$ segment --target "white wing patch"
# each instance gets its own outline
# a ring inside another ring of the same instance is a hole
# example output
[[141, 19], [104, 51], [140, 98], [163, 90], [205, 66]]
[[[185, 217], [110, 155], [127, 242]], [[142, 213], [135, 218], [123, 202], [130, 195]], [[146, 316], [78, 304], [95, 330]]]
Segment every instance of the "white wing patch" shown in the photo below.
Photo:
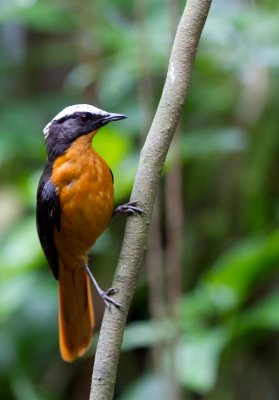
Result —
[[47, 138], [49, 133], [50, 129], [49, 129], [53, 121], [56, 121], [68, 116], [69, 116], [77, 112], [86, 113], [90, 113], [96, 115], [105, 115], [108, 113], [105, 111], [97, 108], [91, 105], [85, 104], [79, 104], [75, 105], [69, 106], [65, 108], [60, 112], [47, 124], [43, 130], [43, 131], [45, 138]]

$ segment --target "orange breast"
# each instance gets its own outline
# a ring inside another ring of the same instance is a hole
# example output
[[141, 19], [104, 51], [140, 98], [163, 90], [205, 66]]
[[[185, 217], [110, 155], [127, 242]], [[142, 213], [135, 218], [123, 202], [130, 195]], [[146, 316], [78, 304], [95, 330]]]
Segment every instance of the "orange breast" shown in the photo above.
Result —
[[77, 260], [86, 257], [86, 253], [100, 235], [108, 226], [113, 210], [113, 183], [111, 173], [105, 161], [92, 149], [91, 142], [93, 133], [91, 133], [75, 140], [75, 141], [64, 155], [58, 157], [53, 166], [52, 181], [58, 187], [60, 200], [61, 212], [61, 228], [60, 232], [55, 232], [55, 242], [59, 251]]

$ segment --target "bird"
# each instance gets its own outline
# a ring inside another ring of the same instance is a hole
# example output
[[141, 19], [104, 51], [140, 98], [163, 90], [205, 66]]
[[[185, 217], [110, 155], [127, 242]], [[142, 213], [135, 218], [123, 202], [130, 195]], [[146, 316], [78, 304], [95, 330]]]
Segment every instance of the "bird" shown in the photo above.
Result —
[[94, 313], [90, 282], [91, 280], [107, 306], [113, 305], [118, 308], [122, 306], [112, 297], [115, 293], [114, 289], [102, 290], [98, 284], [88, 265], [88, 252], [98, 238], [107, 228], [113, 215], [118, 214], [134, 215], [143, 211], [135, 201], [119, 206], [114, 210], [114, 199], [113, 174], [106, 162], [97, 152], [92, 144], [94, 137], [100, 128], [109, 123], [127, 118], [124, 114], [110, 113], [88, 104], [78, 104], [66, 107], [53, 118], [43, 129], [47, 155], [46, 163], [38, 185], [37, 195], [36, 222], [39, 239], [45, 256], [54, 276], [58, 281], [58, 309], [59, 343], [61, 357], [65, 361], [70, 362], [84, 355], [90, 346], [94, 327]]

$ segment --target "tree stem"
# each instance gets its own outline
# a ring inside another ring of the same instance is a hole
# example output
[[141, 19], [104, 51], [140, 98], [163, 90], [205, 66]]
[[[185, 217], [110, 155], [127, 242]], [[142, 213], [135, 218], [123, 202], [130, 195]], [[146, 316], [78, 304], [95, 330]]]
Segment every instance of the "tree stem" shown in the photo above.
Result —
[[113, 287], [120, 290], [116, 300], [123, 305], [121, 310], [114, 308], [106, 309], [103, 320], [95, 358], [90, 396], [90, 400], [112, 400], [113, 396], [120, 353], [124, 330], [129, 309], [134, 294], [138, 276], [143, 260], [147, 243], [147, 237], [160, 176], [171, 141], [181, 115], [191, 80], [193, 64], [202, 30], [210, 8], [211, 0], [188, 0], [179, 24], [177, 30], [169, 62], [168, 71], [163, 91], [158, 107], [141, 153], [138, 169], [130, 201], [137, 201], [144, 211], [144, 215], [133, 216], [128, 218], [122, 247], [118, 264], [113, 283]]

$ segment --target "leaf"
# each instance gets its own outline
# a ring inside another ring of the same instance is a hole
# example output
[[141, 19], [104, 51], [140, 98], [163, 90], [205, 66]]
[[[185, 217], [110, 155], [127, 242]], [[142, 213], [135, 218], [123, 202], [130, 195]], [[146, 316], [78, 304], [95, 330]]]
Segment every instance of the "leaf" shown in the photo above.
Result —
[[116, 128], [105, 127], [93, 138], [93, 146], [98, 153], [106, 160], [111, 169], [114, 169], [131, 153], [132, 149], [131, 137], [127, 136], [120, 130]]
[[125, 329], [122, 347], [122, 351], [129, 351], [132, 349], [152, 346], [155, 343], [161, 340], [166, 340], [172, 337], [174, 333], [174, 329], [171, 322], [167, 320], [163, 321], [160, 323], [150, 320], [143, 321], [139, 321], [128, 324]]
[[131, 138], [117, 129], [105, 127], [93, 140], [93, 145], [96, 150], [106, 161], [113, 173], [114, 179], [115, 201], [117, 203], [122, 199], [129, 196], [131, 191], [136, 171], [138, 158], [132, 153], [132, 145]]
[[25, 298], [27, 293], [32, 293], [32, 289], [35, 283], [35, 277], [31, 275], [27, 274], [28, 275], [21, 275], [17, 276], [5, 281], [1, 280], [0, 287], [0, 320], [2, 323], [6, 319], [13, 313], [20, 308]]
[[265, 237], [259, 237], [245, 241], [223, 255], [213, 267], [205, 276], [203, 280], [204, 284], [208, 286], [212, 293], [220, 300], [219, 295], [226, 287], [234, 291], [238, 298], [238, 302], [245, 300], [250, 293], [253, 286], [263, 279], [268, 277], [278, 268], [279, 256], [279, 230]]
[[149, 374], [143, 376], [139, 379], [133, 384], [129, 386], [122, 396], [120, 396], [119, 400], [141, 400], [152, 399], [169, 400], [171, 397], [170, 386], [167, 380], [164, 376], [157, 376]]
[[36, 230], [35, 219], [33, 215], [31, 218], [27, 218], [13, 228], [9, 233], [9, 234], [0, 240], [1, 267], [0, 274], [0, 282], [13, 276], [24, 272], [37, 266], [43, 258], [43, 255]]
[[197, 325], [204, 323], [217, 315], [221, 315], [234, 308], [238, 305], [239, 297], [231, 287], [219, 285], [218, 287], [204, 284], [201, 282], [193, 291], [183, 297], [179, 304], [178, 308], [180, 319], [183, 329], [187, 331], [190, 330]]
[[221, 353], [225, 346], [228, 342], [229, 336], [227, 332], [224, 328], [216, 328], [216, 329], [200, 331], [190, 335], [186, 335], [178, 342], [175, 353], [175, 361], [176, 369], [175, 371], [179, 380], [182, 384], [195, 391], [204, 394], [210, 391], [214, 386], [217, 379], [219, 362]]
[[279, 295], [275, 293], [270, 295], [261, 302], [248, 310], [242, 312], [239, 316], [234, 322], [235, 332], [234, 330], [234, 335], [237, 336], [254, 333], [255, 331], [264, 330], [268, 330], [279, 331]]

